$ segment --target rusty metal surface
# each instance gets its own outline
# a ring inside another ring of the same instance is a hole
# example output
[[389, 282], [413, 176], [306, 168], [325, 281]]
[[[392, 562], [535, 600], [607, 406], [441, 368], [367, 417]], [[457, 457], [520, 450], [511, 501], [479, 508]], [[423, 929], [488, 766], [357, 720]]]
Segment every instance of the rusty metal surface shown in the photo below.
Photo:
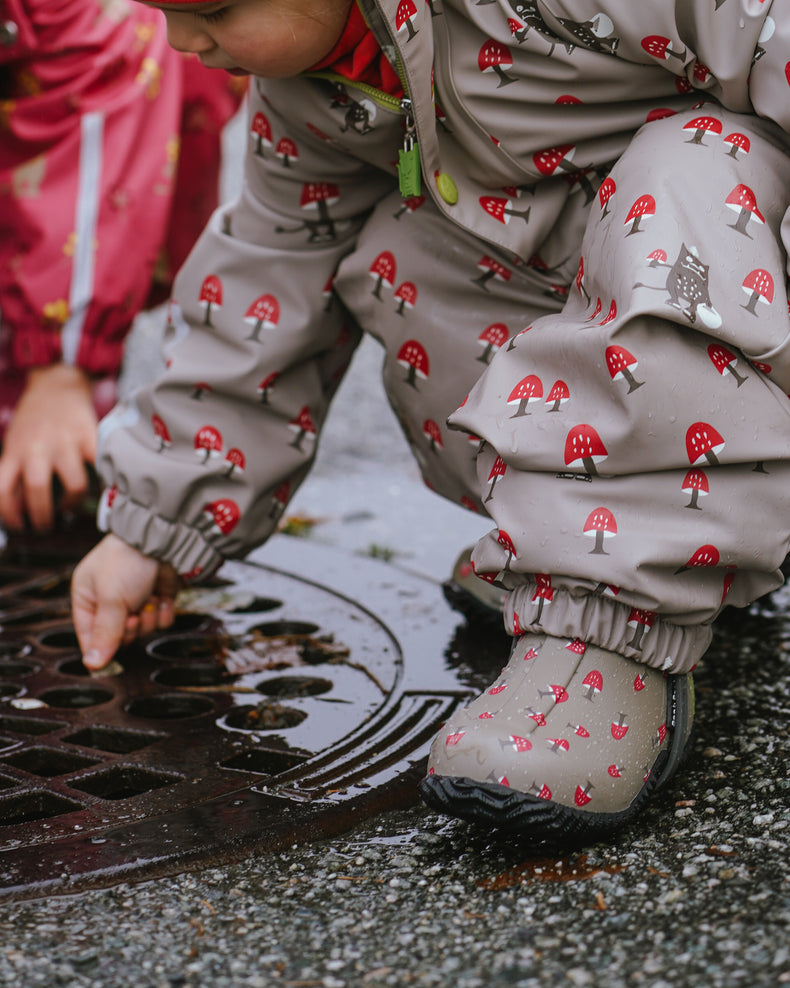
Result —
[[227, 563], [216, 586], [192, 592], [172, 629], [120, 651], [114, 676], [89, 677], [82, 666], [68, 611], [68, 576], [94, 533], [74, 531], [56, 539], [16, 540], [0, 556], [0, 899], [19, 899], [162, 875], [341, 830], [375, 812], [412, 801], [431, 738], [459, 700], [476, 686], [475, 665], [491, 666], [501, 659], [501, 642], [464, 642], [464, 627], [435, 584], [371, 560], [355, 559], [302, 540], [276, 537], [265, 550], [265, 563]]

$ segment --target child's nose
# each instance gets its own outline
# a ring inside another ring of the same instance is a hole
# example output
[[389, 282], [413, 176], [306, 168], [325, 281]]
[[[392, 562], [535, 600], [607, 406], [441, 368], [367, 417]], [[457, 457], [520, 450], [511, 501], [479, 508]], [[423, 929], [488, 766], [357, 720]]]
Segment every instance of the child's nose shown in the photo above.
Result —
[[167, 30], [168, 43], [178, 51], [198, 54], [208, 51], [214, 47], [213, 41], [193, 15], [186, 12], [166, 12]]

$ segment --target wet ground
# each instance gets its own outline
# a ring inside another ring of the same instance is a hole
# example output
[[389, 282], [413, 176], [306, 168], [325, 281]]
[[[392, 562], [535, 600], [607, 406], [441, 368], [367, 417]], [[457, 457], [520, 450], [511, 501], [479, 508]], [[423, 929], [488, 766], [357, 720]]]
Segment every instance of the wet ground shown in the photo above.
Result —
[[[178, 876], [4, 905], [0, 920], [0, 984], [22, 988], [42, 985], [161, 988], [222, 986], [332, 988], [421, 985], [465, 988], [570, 986], [721, 986], [769, 988], [790, 982], [790, 867], [787, 854], [790, 823], [790, 594], [784, 591], [749, 613], [727, 613], [698, 675], [698, 734], [688, 765], [639, 819], [615, 840], [579, 850], [535, 846], [439, 817], [417, 804], [378, 815], [330, 838], [300, 832], [289, 845], [233, 857], [220, 867], [194, 867]], [[458, 552], [484, 529], [483, 523], [424, 490], [377, 383], [370, 383], [381, 356], [371, 343], [359, 353], [336, 402], [315, 472], [289, 509], [290, 530], [321, 544], [352, 570], [361, 560], [440, 583]], [[131, 343], [127, 382], [145, 376], [154, 359], [157, 320], [143, 319]], [[468, 656], [491, 648], [488, 636], [462, 626]], [[282, 535], [254, 556], [262, 561], [287, 554], [290, 536]], [[471, 659], [466, 674], [475, 683], [487, 674]], [[357, 420], [371, 424], [362, 438], [350, 427]]]
[[[289, 986], [293, 988], [402, 985], [505, 986], [774, 986], [790, 982], [790, 869], [788, 863], [790, 720], [790, 597], [784, 592], [749, 613], [729, 612], [719, 626], [714, 646], [698, 671], [698, 737], [689, 764], [639, 820], [613, 841], [578, 850], [532, 846], [437, 816], [419, 805], [381, 814], [331, 839], [301, 833], [287, 846], [164, 879], [3, 906], [0, 985], [129, 986]], [[379, 353], [371, 344], [360, 356], [337, 402], [317, 471], [288, 513], [303, 531], [353, 568], [361, 553], [390, 557], [372, 565], [406, 568], [438, 583], [458, 550], [481, 524], [422, 489], [389, 412], [369, 378]], [[344, 424], [362, 407], [386, 438], [363, 450]], [[281, 535], [258, 555], [287, 552], [290, 536]], [[463, 628], [474, 656], [475, 628]], [[470, 682], [487, 675], [470, 663]]]

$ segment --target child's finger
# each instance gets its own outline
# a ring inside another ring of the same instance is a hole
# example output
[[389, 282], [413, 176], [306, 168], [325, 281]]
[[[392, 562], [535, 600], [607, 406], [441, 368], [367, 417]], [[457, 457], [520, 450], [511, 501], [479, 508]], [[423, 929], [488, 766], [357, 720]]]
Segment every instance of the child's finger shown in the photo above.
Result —
[[90, 636], [88, 649], [83, 656], [83, 661], [87, 668], [94, 670], [100, 669], [108, 664], [123, 641], [127, 614], [125, 606], [121, 601], [111, 600], [100, 600], [97, 606]]

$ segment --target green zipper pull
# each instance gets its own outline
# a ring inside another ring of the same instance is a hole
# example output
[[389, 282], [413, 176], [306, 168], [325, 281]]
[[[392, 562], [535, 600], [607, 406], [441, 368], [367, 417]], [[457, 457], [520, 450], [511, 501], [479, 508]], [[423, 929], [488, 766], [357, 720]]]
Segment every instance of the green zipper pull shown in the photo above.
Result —
[[405, 114], [405, 128], [403, 149], [399, 149], [398, 162], [398, 177], [400, 193], [404, 199], [421, 196], [421, 170], [418, 144], [415, 138], [416, 130], [411, 110], [411, 101], [405, 97], [401, 102], [401, 108]]

